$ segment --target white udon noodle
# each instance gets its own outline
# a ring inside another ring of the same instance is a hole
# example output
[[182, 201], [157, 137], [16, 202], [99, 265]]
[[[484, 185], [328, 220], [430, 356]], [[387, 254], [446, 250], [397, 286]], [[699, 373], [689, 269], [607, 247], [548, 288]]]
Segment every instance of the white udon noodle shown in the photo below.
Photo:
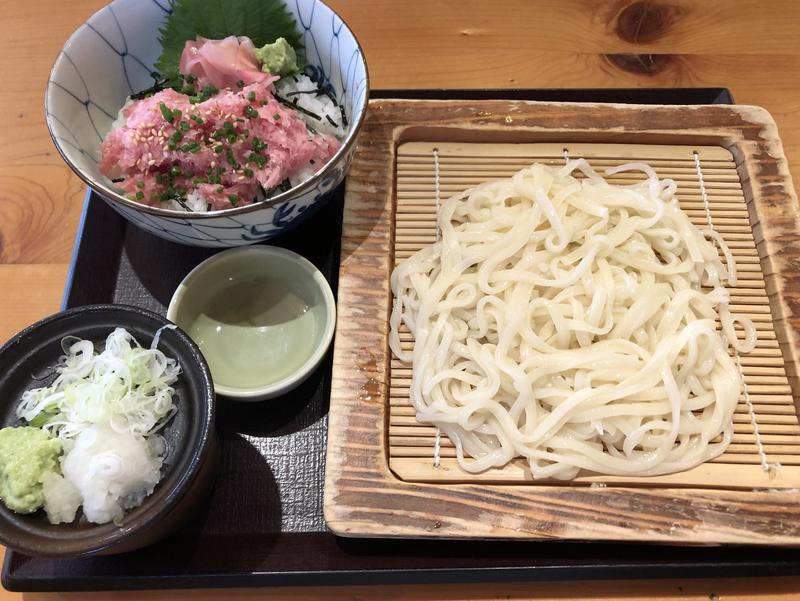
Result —
[[[656, 475], [685, 470], [721, 454], [733, 438], [732, 418], [742, 386], [741, 373], [727, 351], [728, 342], [740, 353], [753, 349], [756, 335], [751, 321], [730, 315], [724, 281], [735, 283], [735, 264], [723, 240], [713, 231], [700, 232], [677, 205], [675, 181], [659, 178], [650, 166], [636, 162], [607, 170], [607, 175], [628, 171], [644, 172], [646, 180], [629, 186], [610, 185], [581, 158], [559, 169], [535, 163], [509, 179], [487, 182], [445, 201], [437, 214], [441, 239], [398, 264], [390, 280], [395, 297], [391, 318], [390, 347], [398, 358], [414, 365], [410, 396], [420, 422], [434, 424], [454, 442], [460, 467], [472, 474], [504, 465], [519, 455], [527, 460], [534, 478], [574, 479], [581, 471], [612, 475]], [[402, 350], [399, 333], [402, 321], [415, 338], [412, 353]], [[728, 264], [724, 265], [708, 236], [720, 246]], [[744, 328], [744, 340], [736, 338], [735, 320]], [[719, 316], [722, 335], [714, 327]]]

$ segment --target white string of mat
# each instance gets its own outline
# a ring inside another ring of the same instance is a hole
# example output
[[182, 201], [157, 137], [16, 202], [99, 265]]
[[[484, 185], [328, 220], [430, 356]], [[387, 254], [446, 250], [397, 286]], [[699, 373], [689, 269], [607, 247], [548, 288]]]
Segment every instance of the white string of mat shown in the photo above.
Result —
[[[753, 428], [754, 438], [755, 444], [759, 455], [761, 467], [765, 472], [769, 472], [775, 469], [780, 468], [780, 464], [769, 462], [764, 448], [759, 426], [756, 416], [755, 409], [749, 394], [748, 387], [744, 374], [739, 352], [736, 348], [733, 348], [734, 357], [743, 385], [743, 395], [748, 411], [751, 424]], [[708, 227], [712, 232], [716, 232], [713, 222], [699, 154], [696, 150], [693, 153], [694, 162]]]
[[[437, 243], [440, 239], [440, 228], [438, 222], [438, 217], [441, 204], [441, 191], [440, 168], [438, 149], [434, 148], [433, 150], [435, 189], [435, 206], [436, 212], [435, 239]], [[441, 432], [438, 426], [436, 429], [434, 447], [434, 460], [433, 467], [439, 470], [441, 462]]]

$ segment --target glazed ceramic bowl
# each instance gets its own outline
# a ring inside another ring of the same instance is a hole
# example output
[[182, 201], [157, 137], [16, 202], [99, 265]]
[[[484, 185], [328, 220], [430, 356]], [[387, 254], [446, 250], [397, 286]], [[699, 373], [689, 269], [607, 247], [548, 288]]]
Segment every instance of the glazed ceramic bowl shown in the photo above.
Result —
[[291, 251], [273, 246], [260, 245], [233, 249], [218, 253], [200, 264], [186, 276], [174, 293], [167, 312], [167, 317], [187, 332], [199, 346], [209, 363], [216, 393], [242, 401], [255, 401], [269, 399], [285, 394], [303, 382], [319, 365], [332, 341], [336, 317], [335, 300], [329, 284], [323, 275], [310, 261]]
[[335, 12], [319, 0], [293, 0], [285, 5], [295, 18], [305, 48], [306, 74], [329, 88], [345, 110], [350, 126], [339, 150], [325, 166], [306, 182], [261, 203], [205, 213], [191, 213], [146, 206], [125, 198], [112, 182], [98, 171], [99, 147], [127, 96], [153, 85], [153, 65], [160, 53], [159, 30], [170, 9], [169, 0], [115, 0], [88, 19], [66, 42], [51, 71], [45, 95], [46, 121], [56, 148], [70, 167], [118, 212], [131, 222], [158, 236], [175, 242], [197, 246], [228, 247], [249, 244], [276, 236], [299, 224], [326, 200], [326, 196], [341, 182], [349, 168], [368, 100], [368, 73], [363, 53], [354, 35]]
[[[162, 469], [162, 479], [141, 506], [126, 511], [121, 527], [111, 523], [101, 525], [89, 523], [81, 516], [71, 524], [50, 525], [43, 510], [27, 515], [16, 514], [0, 503], [0, 542], [13, 549], [34, 556], [71, 557], [92, 554], [112, 554], [133, 550], [154, 542], [172, 532], [193, 514], [211, 489], [217, 466], [217, 437], [215, 429], [215, 398], [209, 370], [200, 351], [188, 336], [178, 329], [164, 329], [160, 335], [159, 349], [180, 362], [182, 372], [175, 385], [177, 413], [159, 433], [165, 438], [167, 449]], [[61, 341], [65, 336], [75, 336], [93, 341], [97, 350], [112, 330], [118, 326], [127, 329], [142, 346], [149, 346], [156, 332], [169, 321], [144, 309], [119, 305], [94, 305], [72, 309], [44, 319], [11, 338], [0, 350], [0, 420], [2, 427], [21, 425], [14, 412], [24, 390], [48, 385], [55, 377], [53, 367], [62, 354]]]

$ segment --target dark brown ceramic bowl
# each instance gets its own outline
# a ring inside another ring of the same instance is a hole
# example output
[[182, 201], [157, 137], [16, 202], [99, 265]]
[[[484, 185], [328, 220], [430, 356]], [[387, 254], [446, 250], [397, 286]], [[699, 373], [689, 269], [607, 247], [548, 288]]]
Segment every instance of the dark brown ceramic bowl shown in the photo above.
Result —
[[[215, 397], [209, 369], [200, 351], [191, 339], [179, 329], [167, 329], [162, 332], [158, 348], [180, 362], [182, 372], [175, 386], [177, 413], [161, 432], [167, 443], [167, 452], [162, 469], [162, 480], [142, 505], [126, 512], [121, 527], [112, 523], [101, 525], [88, 523], [82, 515], [72, 524], [51, 525], [42, 510], [30, 515], [16, 514], [0, 503], [0, 542], [13, 549], [34, 556], [71, 556], [120, 553], [145, 546], [167, 535], [190, 517], [212, 486], [217, 464], [217, 438], [215, 428]], [[170, 322], [157, 314], [138, 308], [120, 305], [94, 305], [72, 309], [49, 317], [18, 333], [0, 349], [0, 426], [20, 425], [14, 411], [24, 390], [48, 385], [54, 378], [53, 367], [62, 354], [61, 339], [69, 335], [91, 340], [100, 348], [108, 334], [116, 327], [124, 327], [145, 347], [149, 346], [156, 331]]]

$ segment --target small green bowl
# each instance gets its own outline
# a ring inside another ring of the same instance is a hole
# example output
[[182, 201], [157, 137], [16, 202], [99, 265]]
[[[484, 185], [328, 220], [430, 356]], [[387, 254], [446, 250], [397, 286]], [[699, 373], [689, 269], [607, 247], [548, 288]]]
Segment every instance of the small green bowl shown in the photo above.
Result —
[[240, 400], [253, 401], [274, 398], [291, 390], [305, 380], [319, 364], [332, 341], [336, 318], [335, 301], [329, 284], [320, 271], [308, 260], [293, 252], [274, 246], [254, 246], [223, 251], [202, 262], [185, 277], [173, 295], [167, 313], [167, 318], [180, 326], [197, 344], [208, 362], [217, 394]]

